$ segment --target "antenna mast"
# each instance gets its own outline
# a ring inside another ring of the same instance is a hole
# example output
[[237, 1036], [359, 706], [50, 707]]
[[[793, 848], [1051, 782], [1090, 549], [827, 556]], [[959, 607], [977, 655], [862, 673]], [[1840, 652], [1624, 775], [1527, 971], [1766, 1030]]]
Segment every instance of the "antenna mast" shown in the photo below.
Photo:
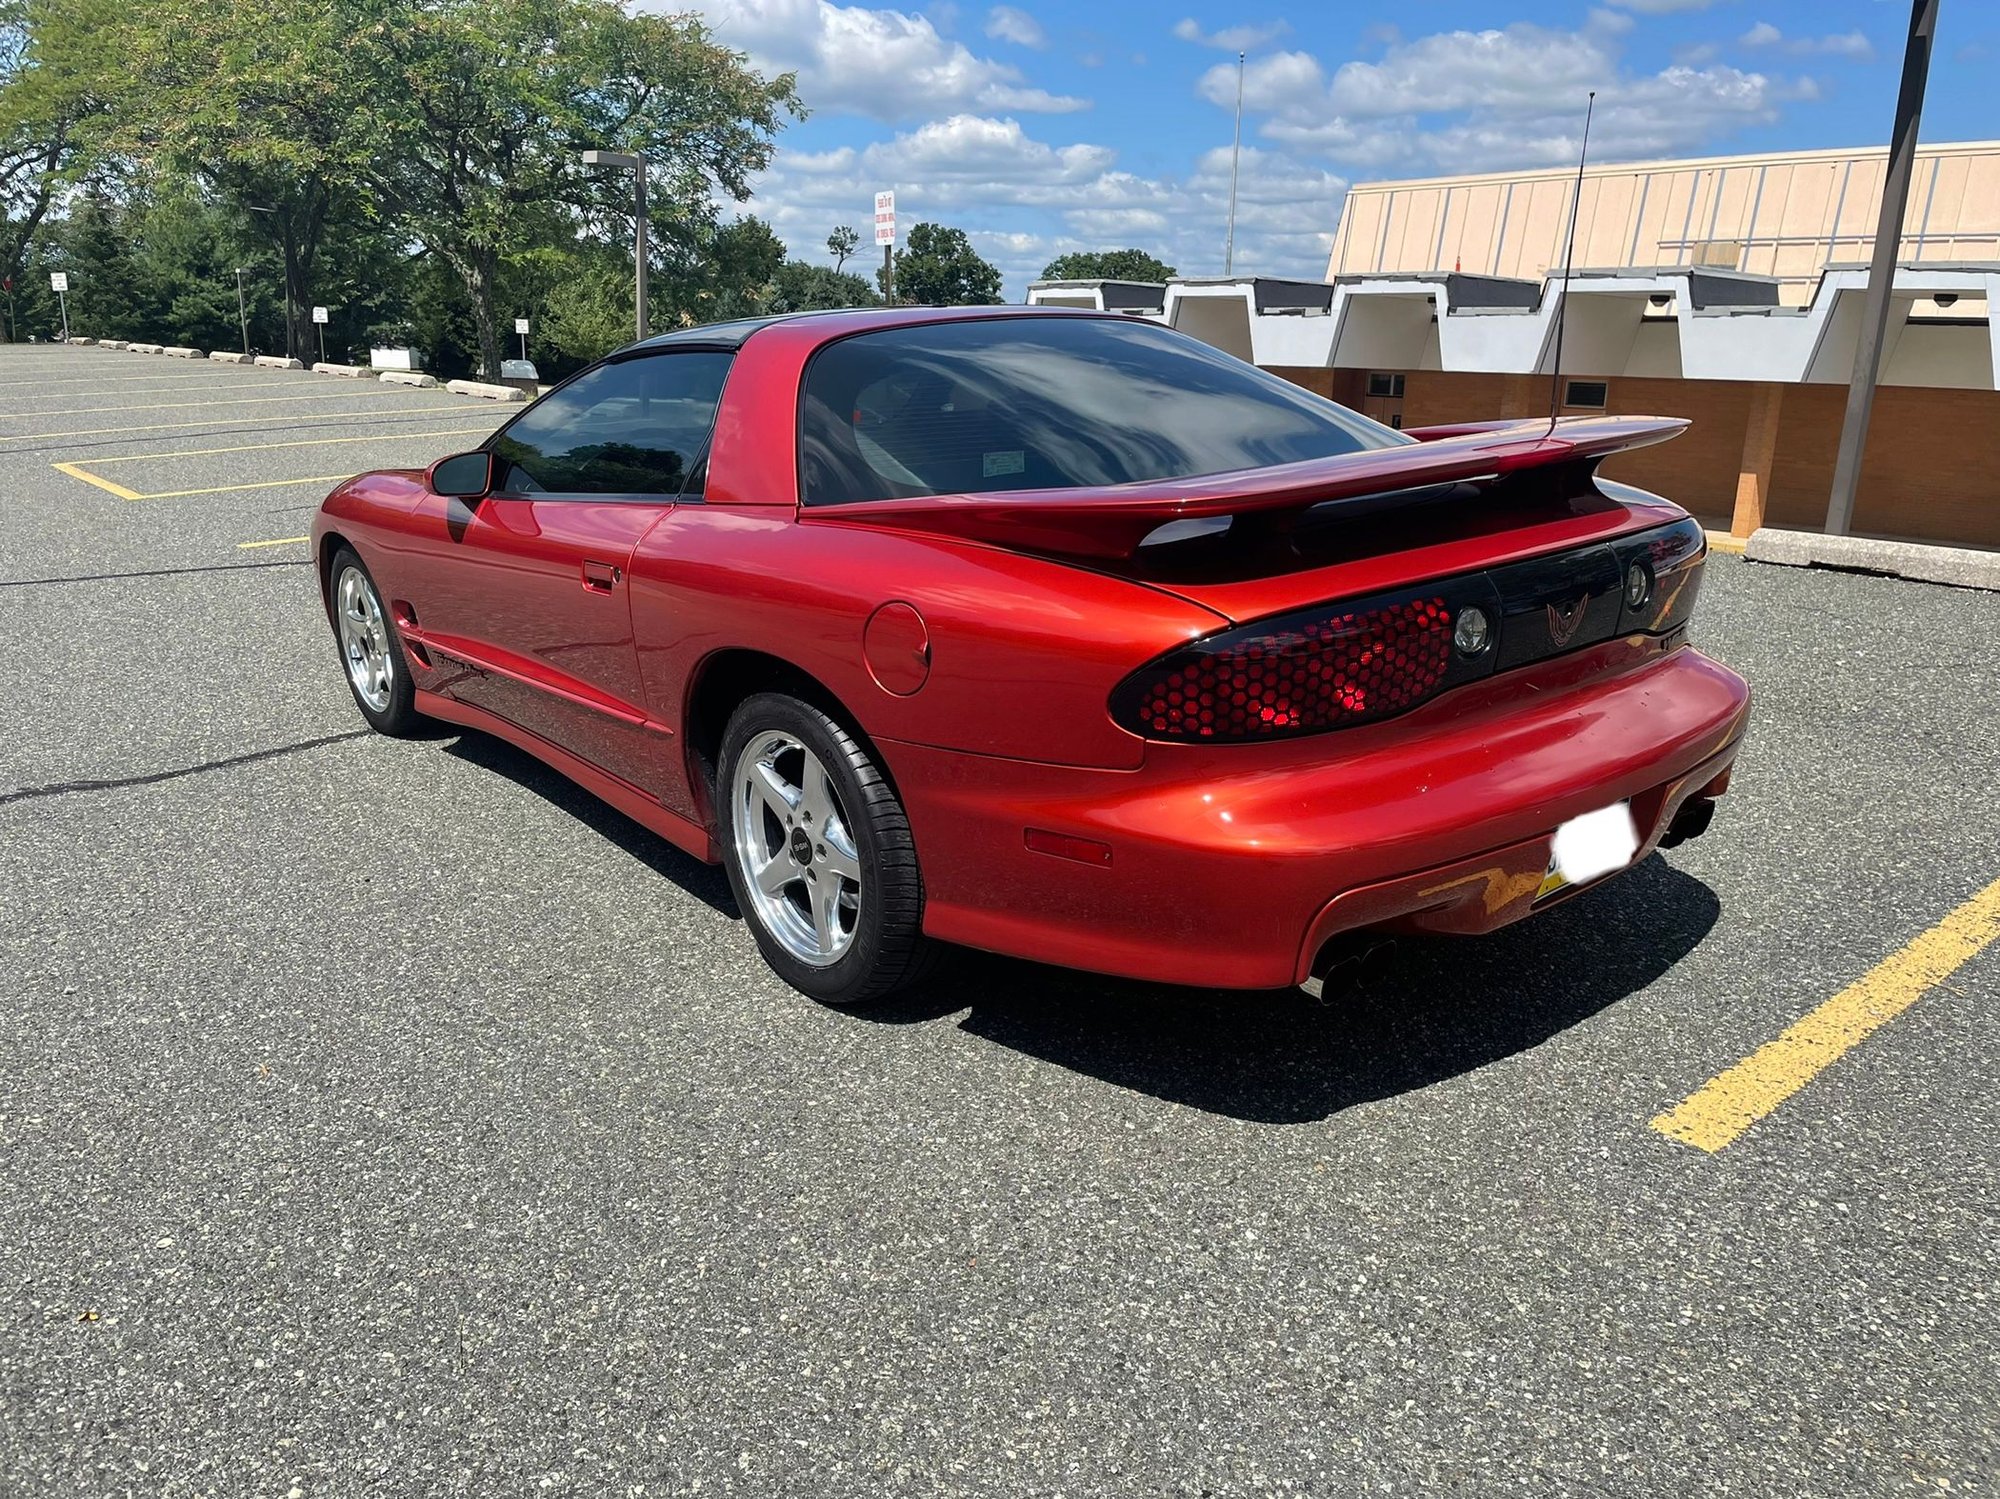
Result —
[[1240, 158], [1240, 146], [1245, 52], [1239, 51], [1238, 85], [1236, 102], [1235, 129], [1232, 153], [1227, 235], [1225, 253], [1225, 275], [1233, 274], [1233, 247], [1237, 200], [1238, 167]]
[[1589, 93], [1568, 229], [1563, 277], [1556, 315], [1550, 403], [1550, 433], [1554, 431], [1561, 407], [1562, 352], [1567, 303], [1573, 269], [1575, 238], [1595, 94], [1594, 90]]

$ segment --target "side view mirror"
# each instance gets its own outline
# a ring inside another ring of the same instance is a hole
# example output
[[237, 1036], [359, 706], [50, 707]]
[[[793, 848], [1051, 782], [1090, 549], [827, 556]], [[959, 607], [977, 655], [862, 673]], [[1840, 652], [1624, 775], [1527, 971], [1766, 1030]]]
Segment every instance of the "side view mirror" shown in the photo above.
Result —
[[426, 483], [433, 492], [441, 496], [475, 500], [487, 495], [493, 487], [495, 476], [493, 455], [485, 451], [472, 451], [444, 457], [433, 463], [426, 473]]

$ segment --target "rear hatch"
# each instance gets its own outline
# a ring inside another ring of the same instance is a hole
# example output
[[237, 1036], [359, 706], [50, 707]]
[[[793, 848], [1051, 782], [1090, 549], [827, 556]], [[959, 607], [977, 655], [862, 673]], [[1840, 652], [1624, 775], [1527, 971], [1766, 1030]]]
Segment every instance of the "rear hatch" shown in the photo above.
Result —
[[1446, 429], [1431, 439], [1273, 468], [1105, 489], [924, 497], [816, 509], [805, 519], [925, 532], [1034, 553], [1126, 577], [1199, 604], [1234, 625], [1167, 654], [1123, 683], [1111, 703], [1114, 719], [1151, 738], [1252, 739], [1315, 732], [1395, 715], [1455, 685], [1634, 633], [1675, 636], [1690, 615], [1705, 547], [1701, 528], [1676, 507], [1594, 477], [1605, 455], [1675, 437], [1687, 423], [1663, 418], [1599, 418]]

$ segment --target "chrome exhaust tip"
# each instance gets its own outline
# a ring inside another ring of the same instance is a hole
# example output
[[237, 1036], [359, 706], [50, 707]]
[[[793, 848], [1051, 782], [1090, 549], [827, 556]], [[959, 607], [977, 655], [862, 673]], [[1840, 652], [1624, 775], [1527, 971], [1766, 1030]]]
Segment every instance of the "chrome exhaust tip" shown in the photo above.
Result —
[[1381, 977], [1389, 967], [1396, 943], [1393, 937], [1375, 933], [1343, 934], [1331, 939], [1322, 947], [1307, 977], [1298, 987], [1316, 1000], [1324, 1000], [1331, 994], [1337, 996], [1361, 990]]

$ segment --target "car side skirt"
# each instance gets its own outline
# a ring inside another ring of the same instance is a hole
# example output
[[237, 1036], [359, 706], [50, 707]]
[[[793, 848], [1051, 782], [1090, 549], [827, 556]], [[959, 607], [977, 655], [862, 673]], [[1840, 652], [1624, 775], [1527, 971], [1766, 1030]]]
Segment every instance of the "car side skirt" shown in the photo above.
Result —
[[537, 758], [625, 815], [696, 858], [711, 864], [719, 862], [720, 852], [707, 828], [670, 810], [643, 791], [501, 717], [452, 698], [417, 689], [414, 706], [422, 714], [494, 735]]

